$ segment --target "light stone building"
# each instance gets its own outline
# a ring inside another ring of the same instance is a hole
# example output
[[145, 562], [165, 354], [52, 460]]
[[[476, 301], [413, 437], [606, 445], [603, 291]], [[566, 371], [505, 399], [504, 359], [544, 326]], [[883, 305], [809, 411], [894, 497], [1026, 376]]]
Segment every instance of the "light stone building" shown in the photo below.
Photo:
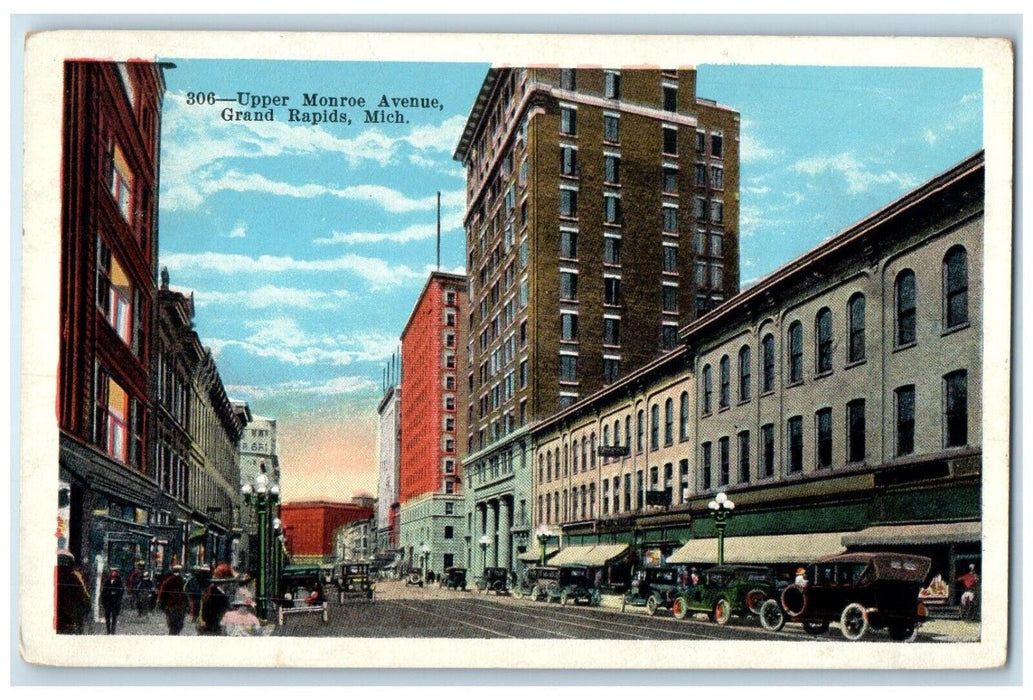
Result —
[[400, 569], [402, 573], [432, 571], [439, 575], [450, 566], [467, 567], [464, 549], [465, 536], [463, 498], [460, 494], [428, 493], [406, 501], [401, 505], [399, 537], [398, 544], [402, 557]]

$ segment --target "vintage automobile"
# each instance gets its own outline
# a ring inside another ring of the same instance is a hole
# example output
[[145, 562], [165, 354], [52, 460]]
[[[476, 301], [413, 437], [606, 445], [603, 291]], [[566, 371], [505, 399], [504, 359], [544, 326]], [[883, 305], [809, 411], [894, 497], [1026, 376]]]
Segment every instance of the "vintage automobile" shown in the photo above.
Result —
[[776, 587], [774, 573], [767, 566], [721, 565], [703, 571], [697, 584], [689, 586], [672, 600], [671, 609], [676, 619], [683, 619], [691, 614], [706, 613], [710, 620], [720, 625], [727, 625], [733, 615], [745, 618], [751, 615], [759, 615], [764, 602], [775, 595]]
[[467, 569], [458, 567], [448, 567], [445, 571], [442, 577], [438, 579], [439, 588], [442, 587], [455, 590], [466, 590], [467, 584]]
[[370, 564], [363, 562], [343, 562], [336, 570], [336, 579], [338, 591], [338, 601], [342, 604], [347, 600], [359, 599], [375, 602], [375, 584], [370, 575]]
[[327, 623], [329, 618], [328, 604], [324, 596], [321, 570], [319, 566], [289, 565], [282, 570], [279, 585], [279, 592], [277, 598], [277, 621], [281, 627], [284, 623], [285, 616], [299, 614], [317, 614], [321, 616], [322, 622]]
[[637, 580], [625, 594], [622, 601], [622, 612], [626, 606], [646, 607], [650, 615], [655, 615], [659, 609], [670, 609], [673, 602], [682, 591], [679, 579], [679, 570], [669, 567], [646, 568], [642, 572], [642, 577]]
[[509, 590], [509, 570], [503, 567], [486, 567], [478, 578], [475, 584], [478, 592], [493, 592], [499, 595], [508, 594]]
[[558, 567], [558, 577], [546, 587], [544, 594], [546, 601], [558, 601], [562, 606], [570, 602], [576, 604], [580, 602], [590, 605], [599, 605], [601, 601], [600, 595], [593, 583], [590, 570], [586, 566], [565, 564]]
[[533, 566], [528, 568], [524, 581], [517, 589], [516, 597], [526, 595], [535, 601], [546, 600], [546, 590], [559, 585], [559, 568], [552, 566]]
[[810, 635], [826, 634], [832, 622], [838, 623], [843, 636], [850, 641], [859, 640], [871, 629], [887, 628], [891, 638], [900, 641], [914, 640], [918, 628], [927, 616], [927, 611], [917, 598], [931, 566], [931, 559], [919, 555], [890, 553], [850, 553], [821, 559], [806, 568], [806, 581], [789, 586], [782, 592], [780, 600], [772, 599], [763, 603], [760, 616], [762, 627], [777, 632], [788, 622], [800, 623]]

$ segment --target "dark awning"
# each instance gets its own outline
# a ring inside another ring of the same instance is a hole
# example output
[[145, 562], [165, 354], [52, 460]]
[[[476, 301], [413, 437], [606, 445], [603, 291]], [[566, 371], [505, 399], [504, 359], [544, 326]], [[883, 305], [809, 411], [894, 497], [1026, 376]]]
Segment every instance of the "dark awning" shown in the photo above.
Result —
[[[541, 548], [537, 548], [532, 551], [530, 550], [517, 555], [517, 559], [520, 561], [533, 563], [541, 560]], [[559, 547], [551, 546], [552, 547], [547, 547], [545, 559], [547, 561], [559, 551]]]
[[[843, 539], [845, 532], [783, 535], [769, 535], [745, 537], [725, 537], [724, 542], [725, 563], [744, 564], [755, 564], [802, 563], [824, 556], [839, 554], [844, 551]], [[717, 564], [717, 538], [692, 539], [673, 553], [666, 561], [672, 564]]]

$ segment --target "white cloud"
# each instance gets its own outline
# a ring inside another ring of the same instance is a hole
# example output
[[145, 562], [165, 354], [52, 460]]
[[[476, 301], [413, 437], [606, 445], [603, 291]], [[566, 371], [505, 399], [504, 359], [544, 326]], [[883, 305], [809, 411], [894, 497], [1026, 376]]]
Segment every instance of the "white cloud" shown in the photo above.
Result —
[[890, 170], [882, 172], [872, 172], [851, 153], [845, 152], [830, 156], [815, 156], [797, 161], [792, 167], [794, 171], [812, 176], [830, 173], [839, 173], [846, 179], [849, 194], [859, 194], [877, 185], [897, 185], [902, 188], [913, 187], [919, 183], [913, 176]]
[[231, 339], [212, 339], [209, 344], [217, 355], [232, 347], [240, 350], [251, 356], [274, 360], [287, 365], [296, 366], [329, 365], [346, 366], [356, 362], [374, 362], [383, 361], [396, 351], [398, 340], [394, 335], [374, 332], [341, 334], [311, 333], [302, 328], [296, 320], [284, 316], [246, 322], [244, 325], [252, 334], [243, 340]]
[[[251, 159], [304, 154], [320, 155], [328, 153], [340, 154], [346, 163], [353, 166], [363, 162], [370, 162], [383, 166], [396, 162], [403, 149], [413, 149], [418, 152], [449, 153], [458, 141], [465, 123], [465, 117], [453, 116], [438, 124], [414, 126], [409, 133], [392, 138], [373, 126], [346, 139], [334, 133], [335, 126], [310, 126], [279, 121], [265, 122], [227, 122], [222, 120], [218, 110], [185, 105], [185, 93], [169, 93], [164, 102], [162, 134], [162, 207], [167, 210], [196, 209], [213, 191], [210, 181], [219, 181], [223, 171], [219, 164], [226, 159]], [[422, 164], [449, 165], [451, 159], [439, 161], [423, 156]]]
[[938, 139], [938, 137], [931, 129], [927, 129], [923, 135], [924, 140], [930, 145], [935, 144]]
[[317, 238], [312, 241], [317, 244], [354, 244], [387, 242], [402, 243], [425, 240], [432, 238], [437, 234], [436, 224], [415, 224], [400, 231], [379, 233], [373, 232], [346, 232], [333, 231], [331, 237]]
[[747, 185], [741, 187], [743, 193], [754, 195], [765, 195], [771, 193], [771, 187], [767, 185], [761, 186], [751, 186]]
[[793, 205], [798, 205], [804, 202], [806, 198], [802, 193], [790, 191], [787, 191], [782, 193], [785, 198]]
[[345, 375], [320, 382], [316, 381], [298, 380], [265, 386], [245, 385], [226, 385], [227, 392], [232, 395], [244, 396], [250, 399], [263, 399], [290, 394], [312, 394], [324, 396], [336, 396], [378, 389], [379, 384], [367, 377], [363, 376]]
[[215, 305], [230, 305], [252, 309], [261, 309], [273, 307], [288, 307], [310, 309], [329, 309], [338, 308], [342, 300], [354, 299], [354, 293], [343, 289], [326, 292], [318, 290], [265, 285], [259, 288], [244, 290], [240, 289], [228, 292], [208, 291], [195, 293], [195, 303], [199, 308]]
[[246, 255], [212, 252], [196, 253], [171, 253], [164, 256], [160, 262], [171, 270], [207, 270], [224, 274], [310, 272], [351, 272], [366, 280], [375, 289], [399, 286], [412, 281], [426, 279], [424, 274], [404, 265], [391, 265], [383, 259], [351, 254], [329, 259], [301, 260], [288, 256], [261, 255], [256, 257]]
[[749, 134], [741, 134], [740, 141], [740, 158], [741, 162], [747, 163], [770, 159], [778, 155], [778, 151], [765, 145], [757, 138]]
[[246, 226], [244, 221], [238, 221], [234, 227], [229, 233], [228, 236], [231, 238], [242, 238], [246, 237]]

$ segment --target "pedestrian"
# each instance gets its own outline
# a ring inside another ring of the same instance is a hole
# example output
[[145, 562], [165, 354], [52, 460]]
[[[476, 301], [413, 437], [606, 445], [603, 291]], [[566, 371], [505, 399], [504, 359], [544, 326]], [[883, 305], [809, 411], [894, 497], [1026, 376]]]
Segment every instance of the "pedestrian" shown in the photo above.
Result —
[[143, 578], [145, 563], [143, 560], [138, 560], [135, 567], [127, 576], [125, 580], [126, 593], [128, 594], [130, 600], [137, 608], [139, 616], [144, 616], [144, 611], [141, 607], [137, 598], [137, 593], [139, 585]]
[[68, 550], [60, 550], [57, 556], [58, 561], [56, 579], [57, 588], [56, 623], [57, 632], [63, 634], [83, 634], [86, 628], [90, 604], [90, 594], [81, 574], [75, 567], [75, 557]]
[[230, 601], [231, 609], [223, 615], [221, 622], [224, 633], [228, 636], [238, 637], [243, 636], [253, 636], [261, 634], [261, 624], [247, 600], [239, 596]]
[[151, 577], [150, 573], [145, 571], [136, 586], [136, 603], [139, 616], [147, 616], [154, 608], [156, 594], [154, 581]]
[[182, 567], [174, 564], [169, 575], [160, 584], [157, 596], [157, 604], [165, 613], [168, 630], [170, 635], [179, 635], [183, 628], [186, 614], [190, 604], [189, 597], [186, 592], [186, 582], [182, 575]]
[[691, 585], [694, 586], [698, 585], [700, 578], [697, 568], [693, 567], [691, 571], [690, 577]]
[[222, 587], [226, 582], [222, 580], [213, 579], [205, 591], [201, 601], [200, 616], [201, 624], [198, 632], [203, 635], [222, 635], [221, 620], [230, 606], [230, 599]]
[[207, 572], [200, 569], [195, 569], [186, 581], [185, 589], [189, 602], [189, 612], [192, 623], [196, 623], [198, 619], [201, 605], [201, 601], [206, 587], [206, 579], [203, 574]]
[[247, 605], [253, 607], [255, 604], [254, 595], [251, 589], [252, 577], [250, 573], [245, 573], [240, 582], [235, 595], [236, 598], [241, 598], [246, 601]]
[[109, 574], [102, 587], [101, 596], [101, 601], [104, 611], [107, 635], [115, 634], [125, 588], [118, 567], [111, 567]]
[[808, 584], [808, 580], [806, 574], [806, 570], [804, 567], [800, 567], [796, 570], [795, 585], [802, 587], [806, 587]]
[[975, 572], [975, 564], [970, 564], [967, 573], [957, 578], [957, 581], [962, 584], [964, 590], [960, 598], [962, 619], [973, 619], [976, 617], [977, 595], [979, 577]]

